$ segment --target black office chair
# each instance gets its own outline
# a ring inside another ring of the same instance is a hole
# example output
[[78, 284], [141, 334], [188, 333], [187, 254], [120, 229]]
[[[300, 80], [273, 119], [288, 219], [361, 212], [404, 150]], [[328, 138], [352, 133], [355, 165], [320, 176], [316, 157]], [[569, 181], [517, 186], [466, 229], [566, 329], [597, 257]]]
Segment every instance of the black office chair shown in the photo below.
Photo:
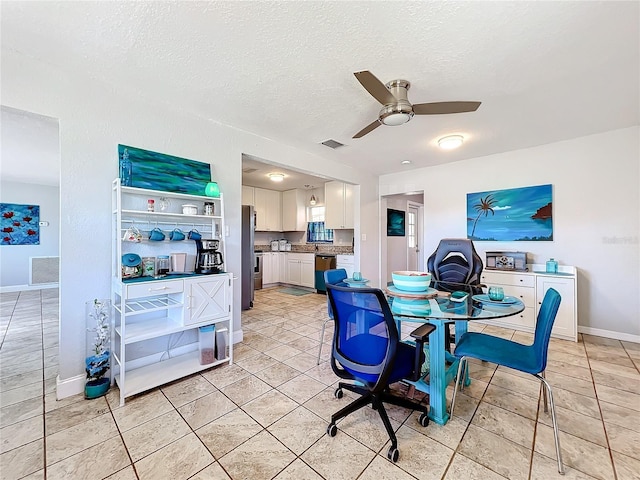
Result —
[[[471, 240], [465, 239], [447, 238], [441, 240], [437, 248], [427, 260], [427, 270], [432, 273], [432, 281], [438, 283], [431, 286], [437, 286], [437, 290], [452, 292], [458, 290], [469, 291], [473, 295], [482, 293], [480, 278], [484, 266], [481, 258], [477, 253]], [[448, 327], [445, 332], [445, 341], [450, 352], [453, 338]], [[478, 286], [463, 289], [459, 284]]]
[[404, 397], [391, 396], [389, 385], [404, 379], [418, 380], [420, 373], [420, 369], [424, 360], [423, 345], [430, 333], [436, 329], [434, 325], [424, 324], [412, 332], [411, 337], [416, 341], [416, 346], [401, 342], [396, 324], [386, 299], [381, 290], [373, 288], [356, 288], [327, 284], [327, 291], [333, 312], [335, 325], [331, 363], [333, 371], [341, 378], [357, 381], [360, 385], [340, 382], [334, 394], [338, 398], [342, 398], [344, 389], [360, 394], [359, 398], [340, 410], [332, 416], [326, 432], [332, 437], [337, 434], [336, 422], [370, 403], [379, 414], [385, 426], [391, 442], [387, 455], [392, 462], [396, 462], [399, 456], [396, 436], [385, 409], [383, 402], [422, 412], [419, 421], [422, 426], [427, 426], [429, 422], [427, 406], [418, 404]]

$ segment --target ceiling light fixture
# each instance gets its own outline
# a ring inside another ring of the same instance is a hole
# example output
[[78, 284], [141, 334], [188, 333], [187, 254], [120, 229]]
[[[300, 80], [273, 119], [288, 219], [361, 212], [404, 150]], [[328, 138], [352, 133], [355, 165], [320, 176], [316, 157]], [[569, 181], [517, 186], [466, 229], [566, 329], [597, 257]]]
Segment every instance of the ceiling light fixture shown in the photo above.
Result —
[[400, 162], [402, 163], [400, 164], [404, 165], [408, 165], [412, 163], [410, 160], [404, 160]]
[[441, 149], [449, 150], [457, 148], [461, 146], [465, 138], [461, 135], [450, 135], [441, 138], [438, 140], [438, 144]]
[[314, 186], [312, 185], [306, 184], [304, 185], [306, 189], [312, 189], [312, 194], [310, 198], [309, 203], [311, 206], [315, 206], [317, 203], [317, 199], [314, 194], [313, 192], [314, 190]]
[[269, 179], [275, 182], [282, 182], [284, 179], [285, 175], [281, 173], [272, 173], [268, 174], [269, 178], [271, 178]]

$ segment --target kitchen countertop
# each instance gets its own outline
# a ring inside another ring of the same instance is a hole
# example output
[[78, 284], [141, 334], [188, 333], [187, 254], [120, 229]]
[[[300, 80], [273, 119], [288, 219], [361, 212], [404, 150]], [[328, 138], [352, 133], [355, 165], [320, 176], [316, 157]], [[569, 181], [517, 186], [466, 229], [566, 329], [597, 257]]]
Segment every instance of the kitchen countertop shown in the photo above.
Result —
[[[344, 246], [324, 245], [318, 244], [318, 249], [316, 250], [316, 244], [292, 244], [290, 253], [310, 253], [324, 255], [329, 255], [346, 254], [353, 255], [353, 247], [349, 246]], [[254, 245], [254, 251], [271, 252], [270, 245]]]

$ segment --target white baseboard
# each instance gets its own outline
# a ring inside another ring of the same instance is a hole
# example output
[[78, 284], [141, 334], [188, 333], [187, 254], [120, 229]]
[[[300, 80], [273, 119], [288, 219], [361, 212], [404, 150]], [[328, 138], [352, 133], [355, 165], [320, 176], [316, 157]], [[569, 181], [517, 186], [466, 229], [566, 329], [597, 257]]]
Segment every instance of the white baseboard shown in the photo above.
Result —
[[233, 344], [240, 343], [243, 341], [243, 330], [239, 329], [241, 330], [235, 330], [233, 333]]
[[625, 333], [594, 328], [590, 327], [578, 326], [578, 332], [580, 333], [597, 336], [614, 339], [636, 343], [640, 343], [640, 335], [627, 334]]
[[84, 389], [86, 378], [86, 374], [82, 374], [63, 380], [60, 379], [59, 374], [56, 378], [56, 395], [57, 401], [67, 397], [79, 394], [84, 393]]
[[32, 290], [38, 290], [56, 288], [60, 287], [58, 283], [51, 283], [53, 284], [33, 285], [22, 285], [6, 286], [0, 287], [0, 293], [5, 293], [21, 291]]

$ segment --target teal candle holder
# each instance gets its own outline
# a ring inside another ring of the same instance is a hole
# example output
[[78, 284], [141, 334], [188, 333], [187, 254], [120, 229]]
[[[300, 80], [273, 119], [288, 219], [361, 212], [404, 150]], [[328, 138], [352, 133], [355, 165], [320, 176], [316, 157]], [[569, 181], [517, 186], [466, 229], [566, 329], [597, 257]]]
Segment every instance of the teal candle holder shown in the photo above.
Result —
[[205, 189], [205, 194], [206, 196], [218, 198], [220, 195], [220, 191], [217, 183], [215, 182], [208, 182]]

